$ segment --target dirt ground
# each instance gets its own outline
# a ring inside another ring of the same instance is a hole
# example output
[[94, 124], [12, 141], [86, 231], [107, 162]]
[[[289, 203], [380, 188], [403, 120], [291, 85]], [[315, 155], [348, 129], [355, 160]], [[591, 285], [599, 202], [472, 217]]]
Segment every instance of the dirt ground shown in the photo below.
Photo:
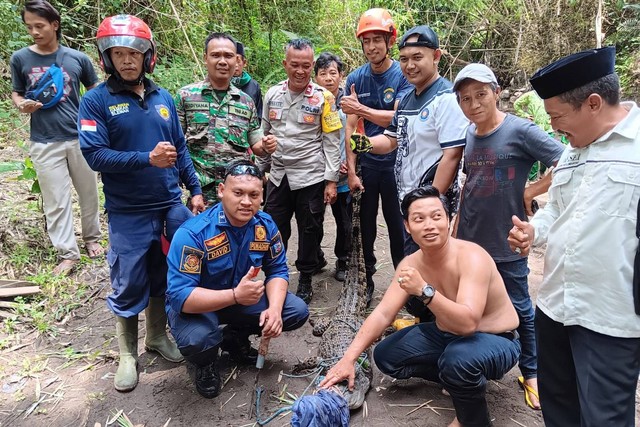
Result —
[[[136, 389], [129, 393], [117, 393], [113, 387], [113, 376], [116, 369], [117, 343], [114, 337], [114, 320], [105, 303], [109, 288], [106, 261], [92, 264], [88, 273], [92, 278], [94, 297], [59, 324], [57, 337], [40, 336], [35, 332], [23, 334], [18, 344], [0, 352], [0, 385], [0, 426], [88, 426], [113, 424], [117, 414], [125, 414], [134, 425], [157, 426], [254, 426], [257, 418], [248, 415], [256, 374], [256, 368], [236, 366], [223, 356], [221, 371], [226, 382], [221, 395], [213, 400], [202, 399], [196, 392], [187, 375], [185, 365], [168, 362], [154, 354], [145, 352], [143, 343], [144, 321], [141, 315], [139, 326], [141, 332], [139, 365], [140, 381]], [[454, 417], [452, 403], [437, 384], [419, 380], [394, 381], [375, 370], [374, 381], [363, 408], [351, 414], [351, 426], [446, 426]], [[316, 354], [320, 338], [312, 337], [310, 325], [273, 340], [259, 383], [265, 390], [260, 407], [260, 414], [263, 419], [289, 404], [275, 397], [291, 398], [303, 394], [313, 379], [287, 377], [297, 360]], [[489, 383], [487, 398], [495, 426], [543, 426], [541, 414], [527, 408], [516, 380], [519, 371], [515, 368], [499, 381]], [[333, 239], [335, 235], [335, 224], [328, 209], [323, 247], [330, 265], [314, 279], [315, 294], [311, 307], [312, 316], [330, 315], [339, 294], [341, 284], [333, 279]], [[379, 301], [393, 274], [388, 249], [386, 230], [380, 214], [376, 245], [378, 260], [374, 306]], [[530, 257], [530, 285], [534, 296], [542, 274], [542, 252], [537, 252]], [[296, 239], [294, 235], [288, 252], [292, 273], [290, 290], [294, 291], [298, 276], [292, 261], [295, 257]], [[289, 424], [291, 416], [285, 415], [272, 420], [269, 425], [284, 426]]]

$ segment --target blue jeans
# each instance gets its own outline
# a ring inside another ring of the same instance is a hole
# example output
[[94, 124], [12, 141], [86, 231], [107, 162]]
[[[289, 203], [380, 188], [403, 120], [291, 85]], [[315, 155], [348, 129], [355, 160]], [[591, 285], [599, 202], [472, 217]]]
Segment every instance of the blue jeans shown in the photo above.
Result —
[[520, 353], [520, 345], [518, 339], [485, 333], [477, 333], [464, 337], [440, 331], [434, 322], [420, 324], [402, 329], [388, 336], [375, 347], [374, 358], [377, 367], [384, 373], [398, 379], [417, 377], [441, 383], [452, 397], [458, 420], [463, 426], [487, 426], [491, 424], [485, 397], [487, 380], [502, 378], [516, 363]]
[[534, 318], [535, 320], [535, 314], [532, 302], [529, 294], [527, 278], [529, 271], [527, 258], [523, 258], [512, 262], [497, 263], [497, 268], [505, 284], [509, 296], [519, 317], [520, 324], [518, 328], [522, 350], [519, 362], [519, 367], [524, 379], [537, 378], [537, 357]]
[[[265, 293], [257, 304], [251, 306], [233, 305], [217, 311], [198, 314], [177, 313], [170, 308], [167, 309], [168, 321], [172, 334], [180, 351], [187, 360], [200, 360], [199, 354], [204, 353], [220, 344], [222, 340], [222, 332], [218, 326], [225, 324], [240, 326], [248, 335], [260, 333], [259, 320], [260, 314], [267, 309], [268, 301]], [[304, 325], [309, 315], [308, 307], [306, 303], [295, 295], [287, 292], [282, 312], [283, 331], [294, 330]]]

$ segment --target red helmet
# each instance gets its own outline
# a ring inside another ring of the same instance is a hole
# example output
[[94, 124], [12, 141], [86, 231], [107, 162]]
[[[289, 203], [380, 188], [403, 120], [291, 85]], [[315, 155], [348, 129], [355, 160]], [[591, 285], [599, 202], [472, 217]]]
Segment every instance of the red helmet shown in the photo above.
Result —
[[104, 19], [98, 29], [96, 37], [102, 67], [107, 74], [114, 74], [115, 70], [108, 54], [106, 54], [107, 50], [113, 47], [124, 47], [134, 49], [144, 54], [144, 71], [148, 73], [152, 73], [156, 62], [156, 52], [155, 45], [151, 31], [147, 24], [139, 18], [129, 15], [116, 15]]
[[360, 38], [364, 33], [372, 31], [379, 31], [389, 33], [390, 37], [397, 37], [397, 31], [393, 19], [390, 14], [386, 9], [378, 8], [374, 8], [366, 11], [361, 17], [359, 21], [355, 37]]

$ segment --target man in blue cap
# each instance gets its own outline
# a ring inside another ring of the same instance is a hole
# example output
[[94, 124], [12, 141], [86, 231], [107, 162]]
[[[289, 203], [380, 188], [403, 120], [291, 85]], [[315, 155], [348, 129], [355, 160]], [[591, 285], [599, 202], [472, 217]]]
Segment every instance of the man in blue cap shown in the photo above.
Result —
[[615, 47], [607, 47], [580, 52], [563, 58], [539, 70], [531, 79], [532, 86], [544, 101], [553, 128], [571, 142], [553, 172], [549, 203], [527, 223], [514, 216], [508, 239], [511, 249], [525, 257], [532, 246], [547, 243], [544, 277], [538, 292], [535, 322], [537, 337], [539, 389], [545, 426], [634, 426], [635, 394], [640, 367], [640, 318], [634, 310], [632, 285], [638, 240], [635, 236], [640, 188], [640, 134], [640, 110], [634, 102], [619, 102], [619, 78], [614, 70]]

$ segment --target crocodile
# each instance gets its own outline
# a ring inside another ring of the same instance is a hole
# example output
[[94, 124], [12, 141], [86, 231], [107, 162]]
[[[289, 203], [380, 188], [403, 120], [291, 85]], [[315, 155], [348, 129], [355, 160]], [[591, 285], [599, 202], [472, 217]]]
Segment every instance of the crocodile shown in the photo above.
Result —
[[[323, 375], [342, 358], [366, 318], [367, 292], [367, 285], [360, 226], [360, 210], [361, 192], [352, 194], [352, 248], [348, 263], [347, 271], [335, 312], [332, 316], [310, 321], [313, 327], [313, 335], [322, 337], [319, 347], [318, 357], [304, 360], [294, 367], [294, 372], [321, 367]], [[351, 410], [357, 409], [363, 405], [367, 393], [371, 387], [372, 377], [371, 349], [369, 347], [362, 355], [356, 365], [355, 385], [353, 391], [348, 390], [346, 382], [341, 383], [338, 387], [347, 401]]]

